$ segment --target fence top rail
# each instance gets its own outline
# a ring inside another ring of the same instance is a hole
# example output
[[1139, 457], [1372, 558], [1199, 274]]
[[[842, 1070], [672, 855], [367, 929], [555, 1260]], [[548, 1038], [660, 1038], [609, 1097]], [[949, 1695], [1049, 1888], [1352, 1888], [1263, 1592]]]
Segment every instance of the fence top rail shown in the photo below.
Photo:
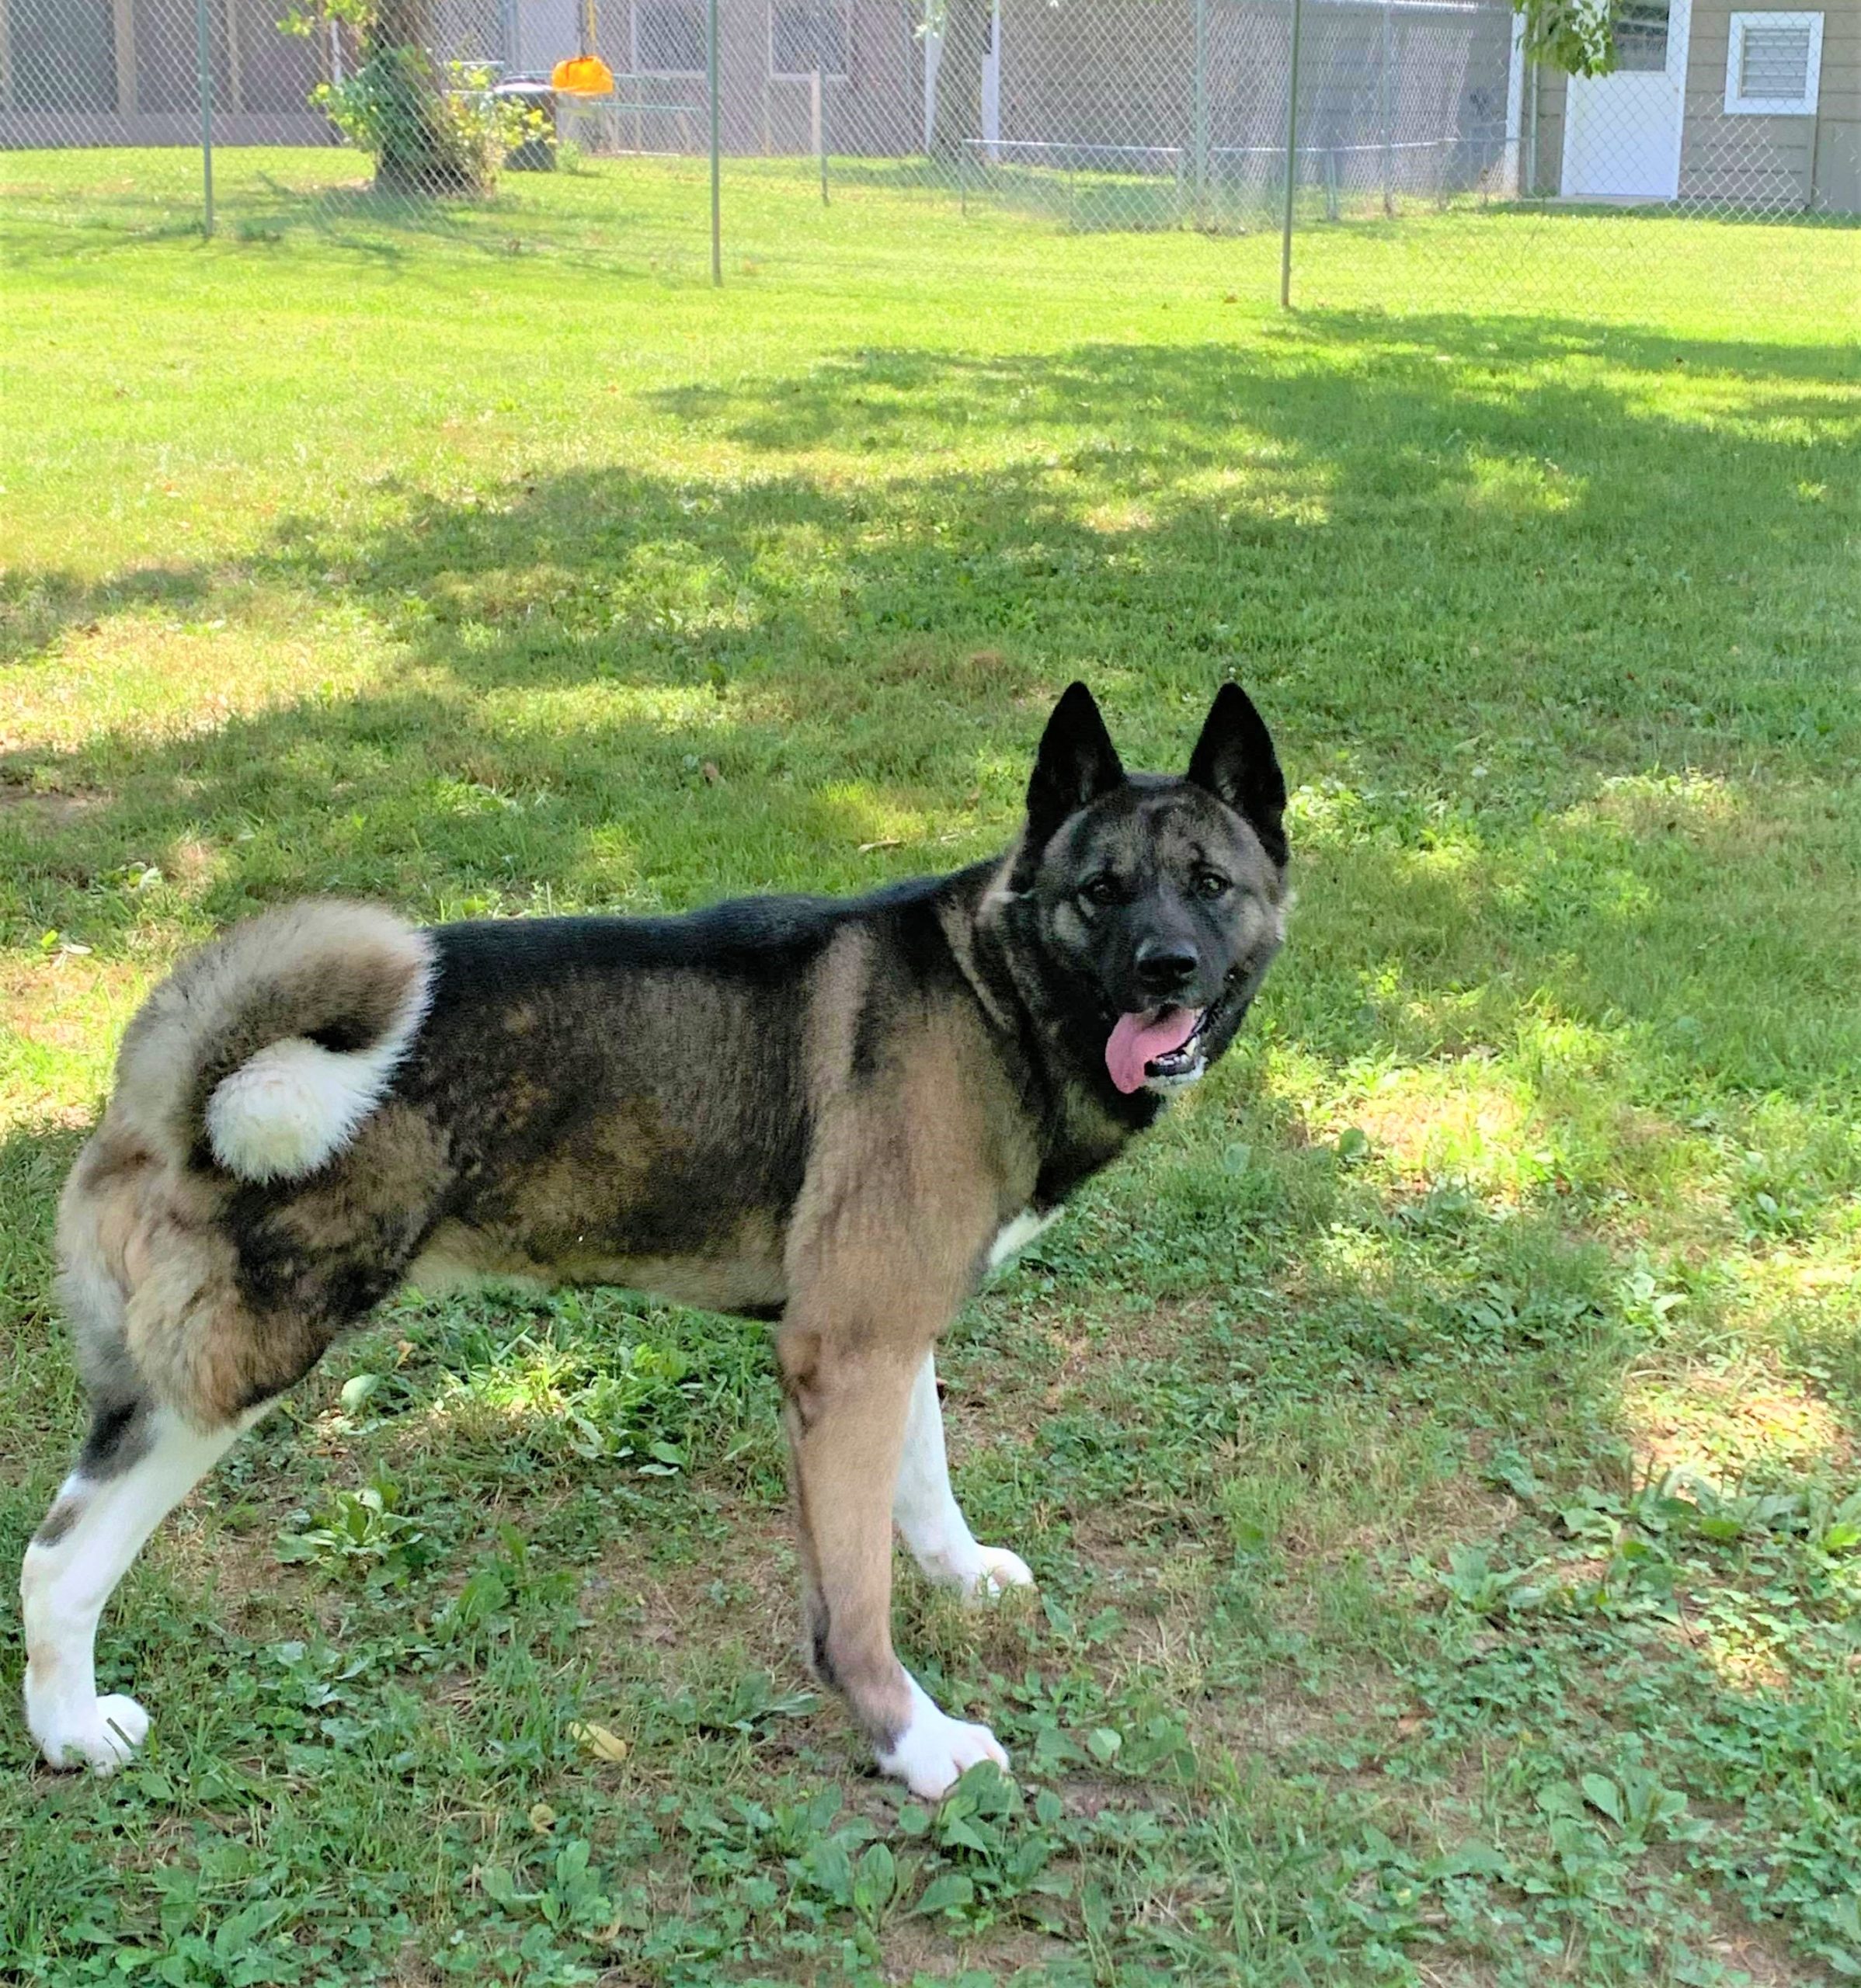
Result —
[[[1384, 142], [1372, 141], [1359, 143], [1314, 143], [1301, 144], [1296, 148], [1301, 156], [1311, 157], [1358, 153], [1376, 155], [1407, 151], [1435, 151], [1446, 147], [1491, 141], [1504, 127], [1495, 127], [1493, 131], [1460, 130], [1435, 139]], [[1287, 149], [1283, 144], [1244, 147], [1214, 146], [1209, 148], [1211, 158], [1284, 157]]]
[[1101, 154], [1125, 157], [1147, 157], [1174, 160], [1182, 158], [1184, 148], [1179, 146], [1116, 144], [1087, 140], [1039, 141], [1003, 138], [965, 138], [964, 146], [975, 151], [1056, 151]]
[[[1502, 4], [1496, 6], [1489, 0], [1303, 0], [1303, 4], [1315, 10], [1380, 15], [1386, 12], [1397, 16], [1431, 15], [1459, 17], [1480, 16], [1509, 21], [1511, 9]], [[1277, 7], [1263, 7], [1261, 0], [1212, 0], [1215, 6], [1232, 6], [1255, 11], [1289, 12], [1289, 0], [1280, 0]]]

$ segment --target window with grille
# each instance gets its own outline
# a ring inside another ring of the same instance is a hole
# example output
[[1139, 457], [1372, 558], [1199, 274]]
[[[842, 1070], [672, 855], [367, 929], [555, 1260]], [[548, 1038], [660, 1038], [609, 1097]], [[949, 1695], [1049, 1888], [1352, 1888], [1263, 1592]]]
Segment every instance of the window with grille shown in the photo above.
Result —
[[1824, 16], [1821, 12], [1752, 12], [1731, 14], [1724, 109], [1728, 114], [1809, 116], [1817, 110]]
[[652, 75], [697, 75], [706, 69], [706, 28], [704, 11], [698, 0], [634, 0], [634, 64], [638, 73]]
[[847, 9], [836, 0], [826, 0], [826, 4], [812, 4], [810, 0], [773, 0], [770, 17], [771, 75], [777, 78], [801, 78], [812, 75], [817, 66], [824, 76], [845, 77], [849, 38]]
[[1658, 72], [1664, 71], [1668, 61], [1671, 0], [1618, 0], [1612, 24], [1619, 71]]

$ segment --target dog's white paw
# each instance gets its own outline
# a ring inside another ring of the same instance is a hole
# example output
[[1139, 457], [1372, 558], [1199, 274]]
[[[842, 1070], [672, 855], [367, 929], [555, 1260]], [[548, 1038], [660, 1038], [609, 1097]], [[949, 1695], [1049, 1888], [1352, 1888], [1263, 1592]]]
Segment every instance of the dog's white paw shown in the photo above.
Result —
[[892, 1747], [878, 1754], [882, 1771], [904, 1781], [914, 1795], [927, 1801], [941, 1800], [967, 1768], [990, 1760], [1006, 1772], [1011, 1766], [1008, 1754], [987, 1727], [953, 1719], [941, 1711], [914, 1680], [908, 1680], [913, 1697], [910, 1720]]
[[920, 1554], [920, 1565], [926, 1576], [937, 1586], [955, 1589], [970, 1600], [986, 1601], [998, 1598], [1010, 1588], [1034, 1585], [1034, 1576], [1023, 1559], [1008, 1548], [984, 1547], [969, 1540], [960, 1545]]
[[1034, 1576], [1024, 1561], [1011, 1550], [1004, 1548], [978, 1546], [976, 1565], [964, 1583], [972, 1599], [989, 1600], [998, 1598], [1010, 1588], [1034, 1586]]
[[150, 1727], [149, 1715], [134, 1698], [116, 1694], [92, 1700], [88, 1708], [64, 1708], [30, 1719], [31, 1729], [45, 1759], [53, 1767], [72, 1768], [88, 1765], [97, 1775], [108, 1777], [130, 1759], [145, 1739]]

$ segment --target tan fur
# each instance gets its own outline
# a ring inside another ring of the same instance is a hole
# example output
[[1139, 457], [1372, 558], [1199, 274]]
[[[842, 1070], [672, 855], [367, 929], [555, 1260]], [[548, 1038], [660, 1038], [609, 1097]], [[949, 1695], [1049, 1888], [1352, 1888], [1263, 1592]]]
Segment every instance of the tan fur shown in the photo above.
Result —
[[158, 1159], [128, 1166], [101, 1136], [75, 1168], [61, 1204], [59, 1243], [68, 1298], [75, 1286], [89, 1289], [92, 1302], [70, 1306], [80, 1326], [98, 1317], [100, 1295], [117, 1329], [114, 1345], [90, 1345], [89, 1366], [102, 1357], [126, 1360], [137, 1384], [202, 1430], [224, 1425], [262, 1388], [268, 1370], [301, 1373], [326, 1340], [310, 1349], [308, 1327], [280, 1334], [278, 1320], [267, 1320], [262, 1332], [240, 1297], [233, 1246], [217, 1219], [221, 1197], [210, 1184]]
[[388, 1034], [423, 999], [433, 947], [426, 936], [380, 907], [338, 900], [312, 900], [266, 912], [238, 925], [186, 958], [148, 998], [125, 1033], [105, 1128], [183, 1166], [200, 1133], [202, 1110], [215, 1085], [269, 1044], [341, 1022], [357, 1025], [372, 1037]]
[[910, 1718], [910, 1687], [890, 1641], [891, 1517], [889, 1501], [871, 1490], [896, 1481], [912, 1382], [926, 1353], [968, 1295], [990, 1238], [1032, 1189], [1034, 1157], [1023, 1143], [1002, 1138], [978, 1101], [993, 1089], [975, 1066], [994, 1056], [975, 1018], [948, 1007], [934, 1008], [896, 1039], [885, 1081], [854, 1090], [846, 1082], [861, 986], [857, 954], [850, 947], [823, 973], [814, 1020], [824, 1125], [790, 1232], [788, 1309], [777, 1343], [793, 1464], [793, 1500], [813, 1660], [882, 1751], [893, 1744]]
[[[339, 1025], [367, 1039], [409, 1025], [425, 999], [433, 951], [428, 937], [377, 907], [322, 900], [291, 906], [241, 924], [183, 961], [133, 1020], [119, 1055], [117, 1086], [96, 1133], [75, 1166], [61, 1197], [58, 1232], [61, 1291], [74, 1322], [87, 1375], [105, 1397], [134, 1383], [203, 1430], [228, 1423], [254, 1399], [291, 1384], [328, 1345], [329, 1326], [318, 1308], [283, 1306], [255, 1315], [239, 1285], [236, 1250], [222, 1219], [237, 1183], [190, 1163], [202, 1137], [201, 1114], [214, 1085], [256, 1052], [283, 1037]], [[300, 1236], [304, 1258], [350, 1239], [385, 1197], [402, 1197], [434, 1169], [437, 1131], [424, 1117], [389, 1107], [363, 1121], [333, 1181], [301, 1192], [278, 1218]]]
[[548, 1261], [456, 1220], [441, 1223], [408, 1270], [407, 1283], [426, 1292], [445, 1291], [489, 1280], [545, 1288], [561, 1284], [609, 1284], [654, 1293], [679, 1303], [725, 1311], [780, 1307], [786, 1294], [781, 1230], [766, 1219], [751, 1213], [702, 1258], [554, 1255]]

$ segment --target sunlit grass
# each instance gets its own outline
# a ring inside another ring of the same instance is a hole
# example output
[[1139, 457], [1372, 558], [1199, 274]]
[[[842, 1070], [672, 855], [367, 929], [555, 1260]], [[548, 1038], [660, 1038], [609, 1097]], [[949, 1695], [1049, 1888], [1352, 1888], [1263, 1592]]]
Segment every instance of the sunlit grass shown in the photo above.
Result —
[[[1273, 313], [1270, 242], [1057, 234], [868, 182], [822, 214], [783, 172], [731, 171], [729, 283], [707, 285], [701, 174], [600, 166], [443, 218], [300, 197], [355, 169], [339, 154], [229, 156], [217, 242], [174, 232], [186, 155], [5, 155], [9, 402], [0, 686], [0, 1537], [15, 1552], [54, 1487], [79, 1409], [48, 1295], [50, 1211], [134, 1001], [215, 922], [307, 889], [379, 894], [425, 917], [682, 908], [734, 890], [858, 888], [983, 853], [1013, 832], [1031, 746], [1055, 690], [1088, 676], [1134, 766], [1180, 763], [1214, 684], [1237, 674], [1269, 714], [1294, 785], [1294, 936], [1230, 1061], [958, 1324], [944, 1361], [965, 1503], [1035, 1566], [1042, 1601], [979, 1621], [906, 1585], [903, 1635], [936, 1688], [1001, 1726], [1028, 1792], [967, 1846], [899, 1816], [834, 1709], [799, 1709], [773, 1382], [760, 1331], [618, 1297], [506, 1294], [400, 1303], [236, 1455], [131, 1581], [103, 1647], [157, 1715], [151, 1763], [109, 1791], [33, 1778], [18, 1723], [0, 1724], [0, 1952], [53, 1981], [189, 1957], [249, 1902], [252, 1979], [498, 1978], [567, 1981], [583, 1967], [664, 1983], [944, 1976], [958, 1964], [1035, 1983], [1722, 1980], [1751, 1939], [1788, 1980], [1857, 1953], [1856, 1552], [1842, 1531], [1861, 1388], [1861, 828], [1854, 349], [1839, 315], [1852, 232], [1479, 216], [1311, 241], [1301, 315]], [[1592, 1806], [1571, 1833], [1556, 1790], [1645, 1773], [1713, 1822], [1640, 1840]], [[278, 1555], [381, 1481], [386, 1516], [355, 1554]], [[899, 1882], [877, 1906], [840, 1885], [878, 1832]], [[306, 1871], [343, 1870], [342, 1934]], [[572, 1736], [590, 1719], [624, 1736], [619, 1763]], [[1545, 307], [1560, 255], [1591, 266]]]

